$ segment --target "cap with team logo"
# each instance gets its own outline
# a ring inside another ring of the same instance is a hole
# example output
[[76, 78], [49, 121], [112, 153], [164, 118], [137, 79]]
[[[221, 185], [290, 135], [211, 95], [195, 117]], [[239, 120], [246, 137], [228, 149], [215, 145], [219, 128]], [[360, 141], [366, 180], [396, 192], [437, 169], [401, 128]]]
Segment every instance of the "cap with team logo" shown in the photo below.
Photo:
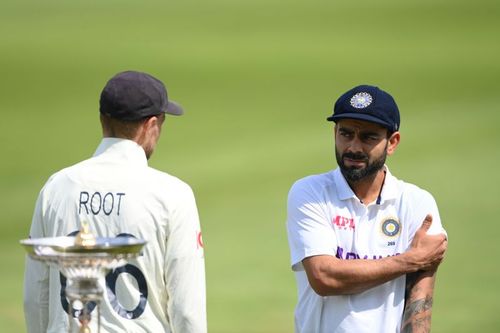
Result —
[[113, 118], [129, 121], [137, 120], [165, 113], [173, 115], [182, 115], [183, 111], [182, 107], [176, 103], [168, 99], [167, 91], [163, 83], [149, 74], [135, 71], [126, 71], [117, 74], [108, 81], [101, 94], [100, 99], [100, 112]]
[[399, 110], [396, 103], [391, 95], [375, 86], [365, 85], [360, 85], [343, 94], [336, 102], [334, 106], [334, 111], [333, 115], [327, 118], [327, 120], [336, 122], [341, 119], [358, 119], [376, 123], [381, 125], [393, 132], [399, 130], [400, 124], [400, 117]]

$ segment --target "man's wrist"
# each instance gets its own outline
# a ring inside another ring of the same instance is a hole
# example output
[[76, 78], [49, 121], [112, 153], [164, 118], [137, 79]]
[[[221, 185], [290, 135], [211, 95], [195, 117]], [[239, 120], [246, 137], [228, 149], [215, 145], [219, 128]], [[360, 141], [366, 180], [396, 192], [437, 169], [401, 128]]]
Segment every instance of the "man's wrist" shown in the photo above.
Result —
[[421, 269], [421, 266], [416, 259], [412, 250], [413, 249], [410, 249], [406, 252], [405, 252], [398, 256], [393, 257], [398, 260], [402, 268], [404, 274], [412, 273], [417, 271]]

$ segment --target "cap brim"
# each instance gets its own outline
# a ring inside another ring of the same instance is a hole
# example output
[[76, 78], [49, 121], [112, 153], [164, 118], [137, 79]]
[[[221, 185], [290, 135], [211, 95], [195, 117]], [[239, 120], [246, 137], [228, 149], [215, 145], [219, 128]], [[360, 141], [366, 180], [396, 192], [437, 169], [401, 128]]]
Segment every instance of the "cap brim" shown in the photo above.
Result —
[[183, 109], [180, 105], [173, 101], [168, 101], [167, 108], [165, 111], [165, 113], [172, 115], [176, 115], [178, 116], [184, 114], [184, 110]]
[[393, 127], [391, 125], [377, 118], [370, 115], [357, 113], [343, 113], [339, 115], [333, 115], [327, 118], [328, 121], [332, 121], [336, 122], [341, 119], [356, 119], [376, 123], [390, 129]]

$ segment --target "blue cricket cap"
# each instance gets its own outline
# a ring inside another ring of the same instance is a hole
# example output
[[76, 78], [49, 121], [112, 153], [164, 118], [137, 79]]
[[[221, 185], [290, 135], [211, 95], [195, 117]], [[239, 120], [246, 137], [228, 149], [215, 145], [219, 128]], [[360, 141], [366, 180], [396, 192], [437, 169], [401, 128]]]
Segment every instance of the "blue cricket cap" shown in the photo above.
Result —
[[398, 131], [400, 127], [400, 115], [398, 107], [395, 101], [391, 95], [375, 86], [365, 85], [360, 85], [343, 94], [336, 102], [334, 106], [334, 111], [333, 115], [327, 118], [327, 120], [336, 122], [341, 119], [358, 119], [376, 123], [385, 127], [392, 132]]

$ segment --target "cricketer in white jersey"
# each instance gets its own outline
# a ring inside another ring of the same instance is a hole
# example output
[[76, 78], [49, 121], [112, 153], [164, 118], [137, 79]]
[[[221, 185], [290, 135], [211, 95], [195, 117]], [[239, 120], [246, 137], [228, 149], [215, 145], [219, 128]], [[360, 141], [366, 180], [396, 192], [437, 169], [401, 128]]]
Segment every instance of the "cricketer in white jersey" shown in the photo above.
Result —
[[[134, 140], [104, 136], [93, 157], [56, 173], [47, 182], [39, 194], [30, 231], [31, 238], [73, 235], [81, 228], [81, 221], [87, 221], [92, 232], [99, 237], [111, 237], [122, 236], [139, 238], [148, 241], [139, 257], [112, 271], [100, 283], [104, 291], [104, 298], [101, 303], [101, 332], [206, 332], [206, 311], [204, 254], [198, 213], [193, 192], [187, 184], [177, 178], [148, 166], [147, 155], [153, 152]], [[28, 332], [68, 332], [68, 301], [64, 294], [66, 279], [54, 268], [28, 258], [26, 263], [25, 284], [25, 313]], [[158, 87], [158, 82], [144, 73], [126, 72], [116, 76], [135, 87], [137, 79], [142, 81], [139, 91]], [[153, 106], [146, 113], [146, 122], [155, 121], [154, 117], [165, 119], [163, 114], [157, 115], [164, 105], [167, 96], [161, 95], [162, 85], [149, 98]], [[129, 90], [124, 98], [135, 113], [133, 95]], [[97, 320], [92, 319], [92, 332], [97, 332]], [[117, 84], [119, 89], [125, 83], [111, 80], [108, 85]], [[79, 311], [74, 309], [72, 316], [76, 324]], [[94, 319], [97, 311], [91, 304], [89, 309]], [[101, 114], [104, 107], [101, 99]]]
[[[436, 203], [432, 195], [414, 185], [406, 183], [393, 177], [384, 163], [386, 154], [392, 154], [399, 140], [399, 115], [391, 96], [373, 86], [359, 86], [348, 92], [336, 104], [335, 115], [336, 151], [339, 168], [327, 173], [306, 177], [296, 182], [289, 191], [288, 203], [287, 226], [292, 266], [296, 279], [298, 291], [298, 301], [295, 312], [295, 331], [303, 333], [377, 332], [384, 333], [407, 331], [427, 333], [430, 329], [430, 314], [435, 271], [442, 259], [446, 246], [445, 237]], [[370, 101], [352, 110], [345, 106], [345, 98], [351, 107], [360, 95]], [[417, 249], [425, 238], [435, 243]], [[379, 150], [381, 158], [372, 159]], [[416, 315], [424, 319], [421, 326]], [[372, 109], [364, 110], [373, 102]], [[421, 260], [430, 260], [424, 265]], [[417, 252], [420, 259], [414, 259]], [[405, 287], [409, 290], [405, 297]], [[419, 288], [413, 287], [419, 282]]]

